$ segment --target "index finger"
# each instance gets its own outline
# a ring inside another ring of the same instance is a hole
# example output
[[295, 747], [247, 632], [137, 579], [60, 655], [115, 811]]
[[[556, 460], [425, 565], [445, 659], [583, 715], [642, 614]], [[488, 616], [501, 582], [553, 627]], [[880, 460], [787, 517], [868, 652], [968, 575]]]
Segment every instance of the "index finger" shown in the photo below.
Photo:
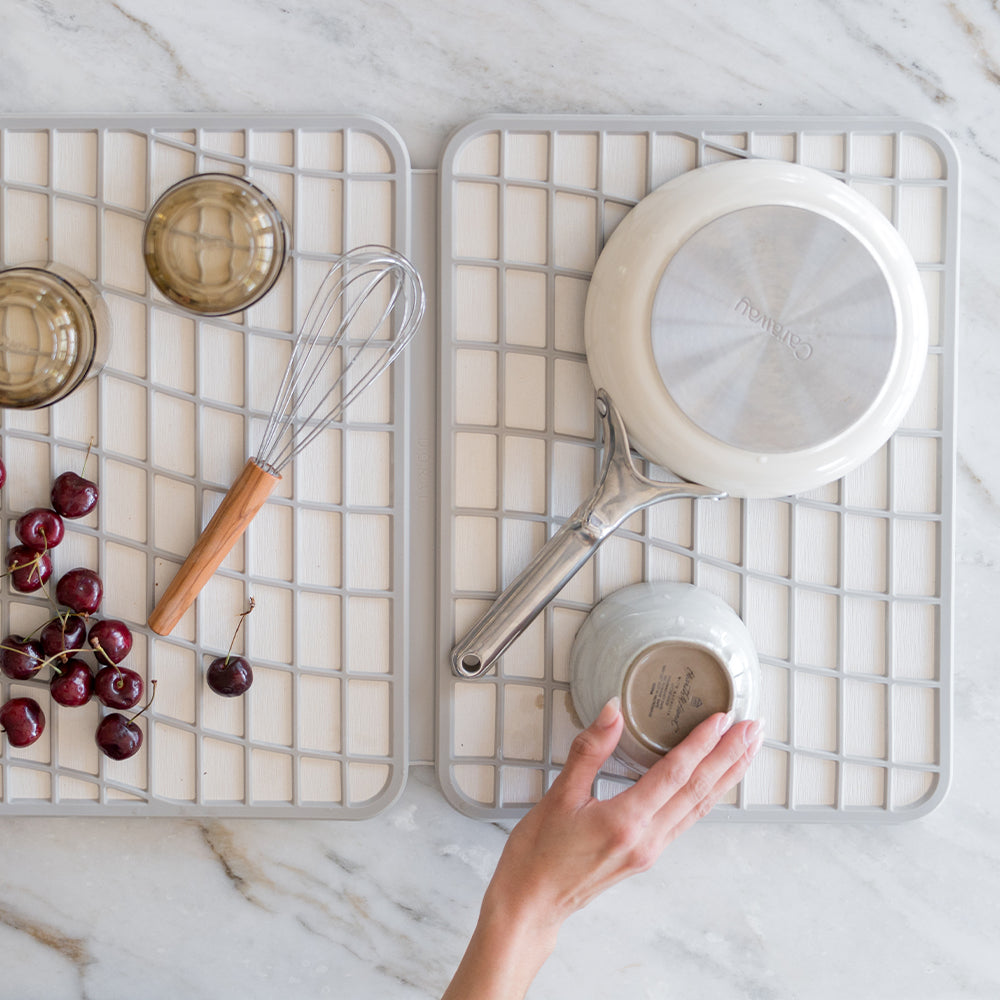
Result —
[[628, 797], [633, 807], [650, 818], [687, 785], [699, 764], [714, 750], [731, 724], [731, 718], [723, 713], [716, 713], [702, 722], [686, 737], [659, 760], [629, 789], [617, 798]]

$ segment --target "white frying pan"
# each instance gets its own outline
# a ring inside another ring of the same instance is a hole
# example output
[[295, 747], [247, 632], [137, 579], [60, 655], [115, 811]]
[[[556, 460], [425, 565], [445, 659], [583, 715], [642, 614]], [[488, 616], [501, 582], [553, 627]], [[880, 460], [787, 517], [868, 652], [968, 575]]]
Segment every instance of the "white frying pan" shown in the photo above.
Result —
[[[483, 674], [611, 532], [636, 510], [671, 496], [776, 497], [805, 492], [843, 476], [877, 451], [901, 422], [918, 388], [928, 349], [926, 304], [918, 271], [899, 233], [874, 206], [843, 183], [817, 170], [778, 161], [742, 160], [708, 166], [680, 176], [644, 198], [619, 225], [600, 255], [589, 288], [585, 319], [586, 352], [606, 432], [604, 470], [597, 488], [452, 652], [452, 669], [465, 678]], [[641, 475], [631, 461], [630, 446], [688, 483], [657, 483]]]

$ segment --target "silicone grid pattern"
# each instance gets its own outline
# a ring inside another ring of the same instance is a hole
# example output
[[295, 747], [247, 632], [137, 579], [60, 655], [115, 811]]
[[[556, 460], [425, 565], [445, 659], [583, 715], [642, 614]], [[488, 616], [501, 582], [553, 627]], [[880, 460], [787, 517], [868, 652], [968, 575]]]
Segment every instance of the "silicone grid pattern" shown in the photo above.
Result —
[[[116, 764], [99, 754], [92, 738], [101, 711], [95, 701], [79, 710], [55, 706], [48, 697], [47, 671], [24, 684], [3, 678], [2, 695], [30, 694], [42, 703], [49, 725], [31, 748], [0, 750], [0, 810], [6, 813], [255, 816], [366, 818], [392, 803], [405, 782], [407, 746], [406, 562], [408, 449], [405, 357], [289, 468], [272, 498], [170, 638], [157, 637], [144, 626], [149, 609], [256, 444], [277, 391], [289, 343], [335, 253], [374, 242], [409, 252], [409, 162], [398, 135], [377, 120], [354, 116], [253, 119], [209, 115], [201, 118], [0, 119], [0, 259], [6, 266], [32, 259], [56, 259], [95, 279], [108, 301], [114, 324], [114, 342], [104, 373], [49, 410], [3, 412], [2, 445], [9, 479], [0, 499], [9, 542], [21, 511], [48, 503], [49, 484], [63, 470], [80, 471], [89, 443], [94, 444], [87, 472], [102, 488], [97, 514], [67, 525], [67, 538], [53, 553], [54, 578], [74, 564], [97, 568], [106, 583], [102, 614], [126, 620], [136, 641], [127, 663], [158, 687], [144, 719], [145, 745], [136, 757]], [[172, 182], [209, 170], [246, 176], [273, 198], [289, 226], [290, 255], [275, 289], [244, 313], [201, 319], [169, 303], [151, 285], [142, 260], [142, 227], [150, 206]], [[226, 649], [250, 596], [257, 604], [235, 644], [254, 664], [254, 686], [244, 698], [220, 699], [203, 683], [204, 667]], [[44, 597], [14, 593], [5, 582], [0, 607], [2, 633], [31, 631], [50, 614]]]
[[[869, 119], [731, 119], [495, 116], [471, 123], [453, 136], [442, 160], [440, 567], [438, 768], [444, 791], [456, 809], [479, 818], [516, 817], [537, 800], [555, 776], [579, 727], [569, 693], [569, 653], [575, 632], [593, 605], [616, 588], [642, 580], [670, 579], [696, 583], [722, 596], [746, 621], [762, 658], [765, 746], [739, 788], [710, 815], [723, 820], [888, 821], [919, 816], [942, 800], [950, 772], [954, 438], [958, 167], [952, 146], [942, 134], [918, 123]], [[605, 239], [635, 201], [673, 176], [708, 163], [748, 155], [792, 160], [825, 170], [871, 199], [900, 230], [916, 258], [930, 303], [931, 345], [923, 385], [903, 425], [878, 454], [846, 479], [803, 496], [773, 501], [670, 501], [636, 515], [604, 546], [502, 657], [495, 671], [477, 680], [459, 680], [450, 671], [449, 650], [597, 481], [601, 435], [581, 341], [586, 282]], [[612, 795], [636, 777], [612, 761], [597, 783], [598, 795]]]

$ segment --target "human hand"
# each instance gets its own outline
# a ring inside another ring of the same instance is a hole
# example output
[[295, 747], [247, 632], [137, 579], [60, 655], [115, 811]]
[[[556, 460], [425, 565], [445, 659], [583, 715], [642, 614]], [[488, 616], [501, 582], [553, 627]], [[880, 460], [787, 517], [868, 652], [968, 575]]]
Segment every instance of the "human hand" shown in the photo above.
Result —
[[598, 771], [616, 746], [624, 724], [618, 699], [611, 699], [594, 723], [574, 739], [564, 768], [547, 793], [518, 824], [510, 836], [485, 897], [478, 926], [456, 977], [445, 996], [449, 1000], [475, 996], [480, 1000], [520, 998], [552, 949], [560, 926], [566, 918], [616, 882], [651, 867], [666, 846], [708, 812], [717, 801], [741, 779], [763, 742], [760, 722], [740, 722], [730, 727], [728, 717], [718, 713], [703, 722], [633, 785], [613, 798], [602, 802], [591, 794]]
[[593, 797], [591, 789], [598, 772], [617, 744], [624, 722], [615, 698], [602, 711], [593, 725], [576, 736], [563, 770], [541, 801], [521, 820], [510, 837], [490, 888], [490, 895], [503, 897], [505, 908], [523, 910], [534, 921], [559, 925], [568, 915], [623, 878], [651, 867], [665, 847], [704, 814], [741, 779], [761, 743], [760, 724], [747, 721], [730, 727], [726, 715], [712, 715], [629, 788], [605, 802]]

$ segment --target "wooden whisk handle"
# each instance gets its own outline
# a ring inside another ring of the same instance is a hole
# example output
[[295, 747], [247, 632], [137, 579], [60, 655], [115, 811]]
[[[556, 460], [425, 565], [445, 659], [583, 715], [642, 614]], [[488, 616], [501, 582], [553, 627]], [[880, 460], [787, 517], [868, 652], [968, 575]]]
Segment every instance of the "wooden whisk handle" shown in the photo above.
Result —
[[281, 477], [265, 470], [251, 458], [231, 487], [184, 562], [149, 616], [148, 623], [152, 630], [161, 635], [170, 633], [237, 542], [275, 487]]

